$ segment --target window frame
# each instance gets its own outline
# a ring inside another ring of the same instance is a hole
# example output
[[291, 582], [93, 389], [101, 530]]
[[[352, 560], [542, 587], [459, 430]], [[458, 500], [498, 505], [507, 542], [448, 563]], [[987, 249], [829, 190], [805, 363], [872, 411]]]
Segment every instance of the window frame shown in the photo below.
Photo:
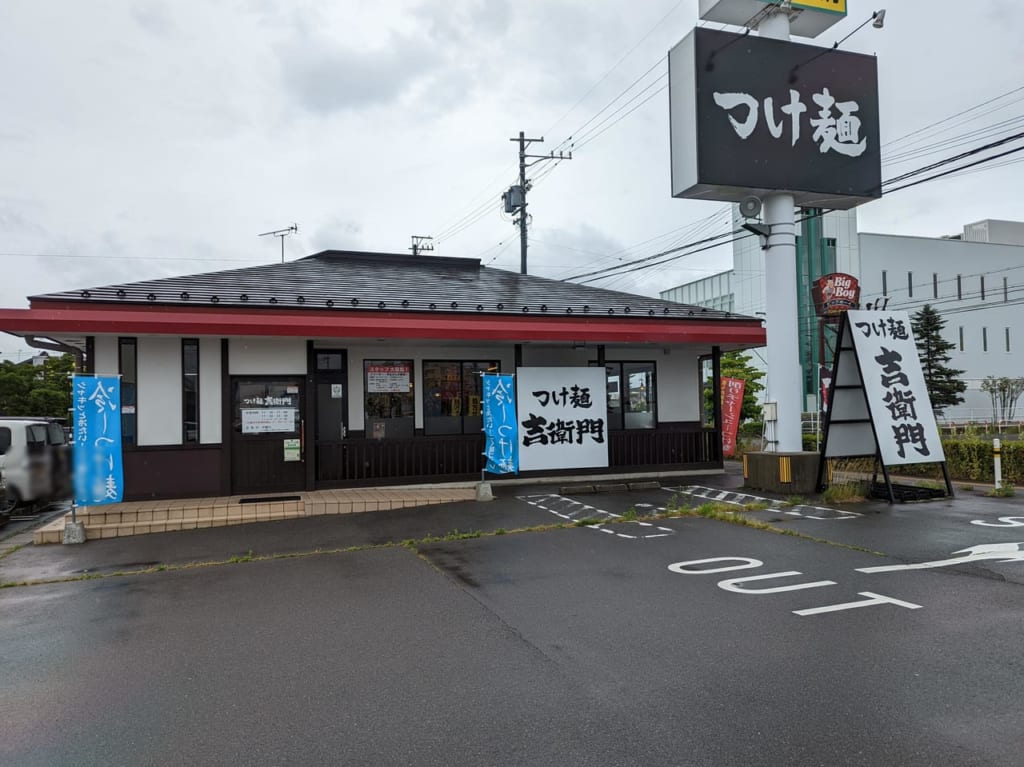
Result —
[[[657, 360], [605, 360], [606, 392], [606, 421], [608, 431], [637, 431], [656, 430], [658, 426], [658, 383]], [[650, 378], [650, 386], [646, 396], [650, 409], [633, 411], [626, 407], [630, 401], [628, 377], [630, 373], [639, 371], [627, 371], [625, 367], [630, 365], [641, 366], [649, 366]], [[608, 383], [611, 379], [610, 370], [613, 366], [617, 366], [619, 385], [618, 391], [620, 405], [615, 415], [609, 404], [611, 392]], [[650, 413], [651, 421], [650, 425], [637, 425], [627, 426], [627, 414], [632, 412], [641, 413]]]
[[[467, 392], [467, 374], [471, 376], [479, 374], [481, 366], [486, 366], [488, 373], [493, 366], [493, 373], [501, 374], [501, 359], [483, 360], [482, 359], [421, 359], [421, 379], [423, 391], [420, 398], [422, 409], [423, 436], [431, 437], [448, 436], [457, 436], [481, 433], [483, 429], [482, 414], [482, 381], [478, 389], [481, 400], [481, 413], [474, 415], [470, 413], [468, 398], [474, 395]], [[433, 388], [427, 382], [427, 367], [433, 365], [455, 365], [458, 369], [459, 415], [433, 415], [427, 405], [427, 398]], [[459, 431], [435, 431], [436, 419], [454, 419], [459, 418]], [[477, 419], [467, 425], [467, 418]], [[479, 428], [474, 427], [475, 421], [479, 421]], [[474, 366], [474, 369], [467, 369], [467, 366]]]
[[[133, 449], [138, 447], [138, 337], [118, 337], [118, 372], [120, 377], [121, 435], [122, 449]], [[125, 371], [125, 347], [132, 347], [131, 371]], [[128, 431], [125, 426], [131, 424], [131, 438], [125, 438]], [[127, 402], [125, 397], [127, 391], [131, 392], [131, 402]], [[133, 408], [131, 412], [125, 413], [125, 406]]]
[[[415, 360], [411, 358], [379, 358], [367, 359], [363, 358], [362, 363], [362, 406], [364, 433], [366, 438], [379, 439], [401, 439], [415, 437], [416, 394], [415, 379]], [[374, 365], [383, 366], [408, 365], [409, 381], [407, 393], [389, 392], [369, 392], [369, 367]], [[370, 414], [369, 398], [372, 394], [382, 395], [391, 394], [390, 400], [399, 397], [402, 414], [397, 416], [375, 416]], [[395, 434], [391, 435], [387, 434], [386, 422], [395, 421]], [[374, 427], [377, 422], [383, 422], [380, 435], [375, 435]], [[406, 413], [406, 401], [411, 405]]]
[[[200, 354], [200, 342], [198, 338], [181, 338], [182, 411], [182, 446], [197, 445], [201, 443], [201, 431], [200, 374], [201, 367]], [[190, 377], [194, 377], [194, 412], [195, 435], [194, 439], [188, 439], [188, 423], [194, 422], [189, 420], [187, 396], [187, 382]], [[194, 346], [195, 352], [195, 372], [189, 372], [186, 368], [187, 354], [185, 349], [189, 346]]]

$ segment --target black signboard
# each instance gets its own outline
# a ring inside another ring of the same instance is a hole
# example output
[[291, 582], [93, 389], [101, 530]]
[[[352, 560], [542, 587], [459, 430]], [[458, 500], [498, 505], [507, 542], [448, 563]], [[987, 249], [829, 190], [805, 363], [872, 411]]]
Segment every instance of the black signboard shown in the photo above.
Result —
[[777, 191], [792, 192], [797, 205], [846, 209], [881, 196], [877, 59], [872, 56], [742, 34], [697, 28], [674, 48], [669, 56], [673, 197], [727, 201]]

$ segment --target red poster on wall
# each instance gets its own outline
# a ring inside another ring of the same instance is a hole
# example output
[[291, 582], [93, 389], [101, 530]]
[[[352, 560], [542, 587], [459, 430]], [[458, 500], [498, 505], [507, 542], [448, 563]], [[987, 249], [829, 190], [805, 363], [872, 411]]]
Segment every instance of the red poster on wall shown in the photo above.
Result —
[[738, 429], [743, 400], [745, 380], [722, 376], [721, 381], [722, 413], [722, 439], [724, 456], [730, 456], [735, 454]]

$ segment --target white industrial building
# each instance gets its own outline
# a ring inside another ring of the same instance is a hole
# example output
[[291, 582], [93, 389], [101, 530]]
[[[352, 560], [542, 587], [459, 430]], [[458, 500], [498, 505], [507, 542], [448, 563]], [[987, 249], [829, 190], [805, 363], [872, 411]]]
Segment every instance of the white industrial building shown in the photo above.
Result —
[[[961, 233], [937, 238], [857, 232], [855, 209], [802, 218], [797, 252], [800, 298], [801, 361], [805, 372], [805, 410], [818, 410], [817, 362], [831, 363], [818, 347], [818, 322], [811, 303], [810, 284], [819, 276], [833, 272], [849, 273], [861, 281], [861, 307], [880, 306], [913, 312], [930, 303], [946, 321], [944, 337], [955, 345], [949, 366], [965, 371], [963, 378], [967, 385], [962, 405], [945, 410], [943, 421], [989, 420], [992, 416], [991, 398], [980, 386], [987, 376], [1022, 378], [1024, 369], [1024, 326], [1013, 321], [1024, 298], [1024, 222], [985, 220], [963, 226]], [[749, 235], [733, 243], [733, 269], [663, 291], [661, 298], [749, 315], [765, 316], [765, 257], [759, 237]], [[752, 362], [764, 368], [765, 350], [753, 350]], [[734, 229], [745, 222], [734, 206]]]

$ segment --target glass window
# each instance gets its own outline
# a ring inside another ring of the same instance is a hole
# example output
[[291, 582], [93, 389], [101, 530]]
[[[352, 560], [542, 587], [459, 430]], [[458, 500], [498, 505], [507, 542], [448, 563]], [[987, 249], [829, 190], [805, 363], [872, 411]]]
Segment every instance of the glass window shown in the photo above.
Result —
[[1010, 335], [1010, 327], [1004, 327], [1005, 337], [1005, 348], [1006, 352], [1011, 352]]
[[981, 300], [985, 300], [986, 295], [985, 294], [985, 279], [984, 275], [980, 275], [979, 279], [980, 281], [980, 296]]
[[882, 296], [888, 296], [887, 287], [887, 271], [883, 270], [881, 274], [882, 280]]
[[656, 409], [655, 366], [653, 362], [632, 362], [616, 363], [606, 363], [608, 418], [609, 430], [632, 429], [653, 429], [656, 425]]
[[364, 417], [366, 436], [373, 439], [394, 438], [410, 438], [414, 436], [414, 385], [412, 360], [364, 360]]
[[958, 274], [956, 278], [957, 292], [957, 299], [961, 301], [963, 296], [962, 293], [962, 276]]
[[478, 433], [482, 430], [482, 373], [499, 373], [498, 361], [480, 362], [452, 361], [423, 361], [423, 389], [424, 434], [430, 435]]
[[182, 378], [183, 430], [182, 439], [185, 444], [199, 442], [199, 343], [198, 339], [182, 339]]
[[133, 446], [137, 444], [136, 426], [137, 422], [137, 340], [133, 338], [119, 338], [119, 370], [121, 377], [121, 413], [122, 445], [127, 446]]
[[938, 286], [939, 282], [937, 273], [933, 273], [933, 298], [939, 298]]
[[320, 371], [340, 371], [344, 370], [344, 352], [316, 352], [316, 369]]
[[960, 326], [958, 330], [958, 341], [959, 351], [964, 351], [965, 349], [964, 337], [965, 337], [964, 331], [964, 327]]
[[987, 328], [982, 327], [982, 351], [987, 353], [988, 349], [987, 332]]
[[6, 427], [0, 427], [0, 454], [6, 453], [12, 443], [12, 433], [10, 428]]
[[63, 427], [58, 423], [52, 422], [47, 425], [47, 440], [49, 445], [63, 445], [67, 442], [65, 433]]
[[279, 434], [292, 438], [300, 436], [301, 425], [300, 412], [300, 387], [296, 381], [246, 379], [236, 381], [234, 387], [233, 418], [233, 431], [244, 436]]
[[908, 290], [908, 297], [913, 297], [913, 279], [912, 272], [907, 272]]
[[42, 455], [46, 453], [47, 435], [47, 429], [45, 424], [33, 424], [26, 427], [26, 452], [31, 455]]

